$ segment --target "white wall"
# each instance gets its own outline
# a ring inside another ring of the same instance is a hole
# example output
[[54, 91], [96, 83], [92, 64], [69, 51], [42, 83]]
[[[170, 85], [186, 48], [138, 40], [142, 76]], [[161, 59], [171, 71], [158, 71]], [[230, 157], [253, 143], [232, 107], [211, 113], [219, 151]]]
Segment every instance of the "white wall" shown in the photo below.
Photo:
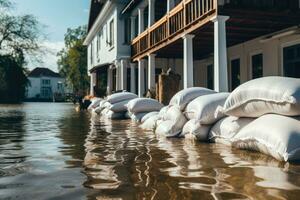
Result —
[[[34, 98], [38, 96], [36, 95], [40, 95], [41, 91], [41, 88], [42, 84], [41, 84], [43, 79], [49, 79], [51, 83], [51, 85], [52, 93], [65, 92], [64, 88], [65, 84], [65, 80], [64, 78], [48, 77], [28, 77], [28, 78], [30, 82], [30, 86], [27, 87], [27, 98]], [[58, 85], [58, 81], [59, 82], [63, 83], [63, 90], [61, 91], [59, 91], [57, 85]]]
[[[88, 46], [88, 71], [95, 67], [107, 64], [113, 64], [117, 60], [123, 57], [130, 57], [131, 52], [130, 51], [130, 45], [125, 44], [124, 29], [124, 20], [119, 17], [122, 8], [123, 8], [122, 4], [112, 3], [110, 7], [106, 10], [102, 10], [102, 12], [105, 12], [104, 17], [101, 21], [104, 23], [96, 25], [100, 27], [97, 31], [97, 34], [93, 38], [92, 42]], [[109, 27], [112, 20], [114, 21], [114, 44], [115, 45], [111, 46], [106, 42], [110, 40], [109, 39]], [[97, 44], [99, 39], [100, 41], [100, 48], [97, 52]], [[93, 52], [93, 63], [91, 63], [91, 52]], [[99, 33], [101, 33], [101, 37], [99, 37]], [[93, 51], [91, 50], [93, 47]]]

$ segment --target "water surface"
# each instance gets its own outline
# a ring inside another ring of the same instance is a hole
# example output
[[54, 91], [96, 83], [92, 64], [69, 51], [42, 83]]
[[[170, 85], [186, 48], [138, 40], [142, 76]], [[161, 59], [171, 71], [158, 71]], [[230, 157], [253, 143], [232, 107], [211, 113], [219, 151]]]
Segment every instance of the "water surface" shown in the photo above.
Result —
[[300, 193], [300, 165], [279, 162], [267, 156], [257, 153], [232, 149], [226, 146], [214, 144], [206, 144], [180, 139], [169, 139], [158, 137], [151, 132], [142, 131], [137, 125], [129, 121], [113, 121], [102, 119], [85, 112], [75, 112], [73, 104], [30, 103], [20, 105], [0, 105], [0, 199], [299, 199]]

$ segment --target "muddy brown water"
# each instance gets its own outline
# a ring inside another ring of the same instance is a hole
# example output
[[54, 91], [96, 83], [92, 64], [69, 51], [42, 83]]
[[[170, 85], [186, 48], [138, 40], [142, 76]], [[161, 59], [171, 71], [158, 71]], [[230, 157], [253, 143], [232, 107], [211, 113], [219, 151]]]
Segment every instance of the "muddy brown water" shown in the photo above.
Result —
[[127, 120], [119, 121], [113, 121], [102, 119], [85, 112], [76, 113], [72, 104], [30, 103], [20, 105], [0, 105], [0, 199], [300, 199], [300, 165], [279, 162], [267, 156], [256, 153], [232, 149], [222, 145], [193, 142], [182, 139], [169, 139], [158, 137], [151, 132], [142, 131], [137, 125]]

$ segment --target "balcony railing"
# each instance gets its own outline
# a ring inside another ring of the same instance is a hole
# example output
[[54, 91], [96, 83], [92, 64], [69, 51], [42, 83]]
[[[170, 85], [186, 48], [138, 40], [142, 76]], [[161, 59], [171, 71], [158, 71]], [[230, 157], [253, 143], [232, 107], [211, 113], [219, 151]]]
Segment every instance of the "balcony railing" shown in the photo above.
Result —
[[168, 13], [158, 21], [142, 33], [132, 40], [132, 57], [135, 58], [145, 53], [149, 50], [152, 49], [165, 42], [182, 32], [191, 28], [195, 24], [208, 16], [210, 16], [215, 13], [217, 13], [217, 0], [184, 0], [180, 3]]

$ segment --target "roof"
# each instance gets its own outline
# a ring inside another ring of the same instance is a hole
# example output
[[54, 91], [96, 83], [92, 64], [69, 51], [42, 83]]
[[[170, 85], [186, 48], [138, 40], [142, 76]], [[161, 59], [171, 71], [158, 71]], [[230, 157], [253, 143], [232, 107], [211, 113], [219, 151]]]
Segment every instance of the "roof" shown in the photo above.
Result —
[[139, 4], [142, 0], [130, 0], [129, 2], [124, 8], [121, 13], [124, 14], [128, 12], [129, 12]]
[[91, 0], [90, 5], [89, 19], [88, 24], [88, 32], [91, 29], [97, 17], [102, 9], [104, 4], [107, 1], [105, 0]]
[[44, 76], [51, 77], [62, 78], [60, 74], [53, 71], [47, 68], [36, 68], [32, 70], [28, 75], [28, 77], [39, 77]]

